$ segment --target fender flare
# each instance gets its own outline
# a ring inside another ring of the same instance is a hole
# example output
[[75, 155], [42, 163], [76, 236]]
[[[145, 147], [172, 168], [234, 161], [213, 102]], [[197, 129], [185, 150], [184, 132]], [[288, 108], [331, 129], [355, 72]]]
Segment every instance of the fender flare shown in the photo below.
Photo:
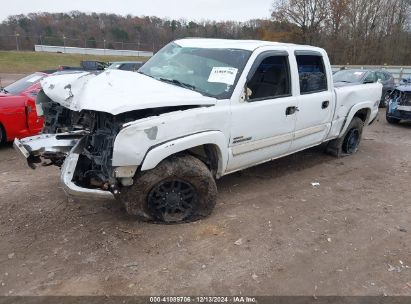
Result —
[[[364, 122], [364, 125], [368, 125], [370, 121], [371, 115], [373, 112], [373, 108], [375, 103], [370, 101], [365, 101], [367, 102], [362, 102], [354, 105], [350, 110], [345, 120], [345, 122], [338, 137], [341, 138], [346, 131], [353, 118], [358, 111], [365, 109], [367, 110], [367, 116]], [[378, 109], [377, 107], [377, 111], [378, 113]]]
[[218, 163], [217, 178], [222, 175], [226, 168], [228, 160], [228, 143], [223, 133], [219, 131], [206, 131], [204, 132], [196, 133], [168, 141], [152, 148], [147, 152], [141, 165], [141, 171], [146, 171], [154, 168], [164, 159], [176, 153], [195, 147], [207, 144], [215, 145], [217, 147], [218, 159]]

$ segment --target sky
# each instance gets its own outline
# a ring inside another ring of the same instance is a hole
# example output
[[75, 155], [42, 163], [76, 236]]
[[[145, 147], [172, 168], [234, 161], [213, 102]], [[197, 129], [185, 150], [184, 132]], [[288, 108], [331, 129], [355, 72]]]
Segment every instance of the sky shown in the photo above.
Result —
[[0, 22], [4, 20], [10, 15], [25, 14], [32, 12], [68, 12], [74, 10], [85, 12], [112, 13], [124, 15], [130, 14], [135, 16], [150, 15], [148, 16], [166, 17], [172, 19], [178, 19], [183, 18], [189, 20], [214, 20], [219, 21], [223, 20], [246, 21], [252, 19], [260, 18], [265, 19], [270, 17], [270, 10], [273, 0], [115, 0], [73, 0], [69, 1], [65, 0], [12, 0], [12, 5], [2, 5], [0, 12]]

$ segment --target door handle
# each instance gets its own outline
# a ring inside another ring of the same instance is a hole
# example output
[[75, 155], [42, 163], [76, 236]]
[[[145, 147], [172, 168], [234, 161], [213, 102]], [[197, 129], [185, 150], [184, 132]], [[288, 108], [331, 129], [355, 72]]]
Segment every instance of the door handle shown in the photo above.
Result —
[[286, 116], [292, 115], [299, 111], [298, 107], [296, 106], [289, 106], [291, 107], [287, 107], [286, 110]]
[[329, 104], [329, 101], [323, 101], [322, 104], [322, 109], [324, 109], [328, 108]]

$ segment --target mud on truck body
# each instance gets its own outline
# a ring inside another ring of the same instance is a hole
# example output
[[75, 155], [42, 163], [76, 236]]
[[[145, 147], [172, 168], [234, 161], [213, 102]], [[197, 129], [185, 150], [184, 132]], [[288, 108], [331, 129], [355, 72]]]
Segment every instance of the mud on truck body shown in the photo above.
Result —
[[50, 77], [42, 81], [43, 90], [37, 98], [38, 111], [43, 111], [45, 124], [42, 134], [21, 140], [15, 140], [14, 147], [26, 158], [31, 168], [49, 164], [61, 166], [61, 182], [68, 195], [86, 198], [115, 198], [123, 203], [128, 213], [148, 221], [175, 223], [195, 220], [210, 214], [217, 200], [217, 189], [215, 180], [227, 174], [327, 142], [327, 151], [337, 156], [353, 154], [357, 151], [363, 128], [376, 118], [382, 87], [379, 83], [339, 88], [333, 88], [331, 67], [326, 52], [320, 48], [260, 41], [246, 41], [203, 39], [181, 39], [166, 45], [136, 73], [112, 70], [106, 71], [97, 76], [87, 73]]

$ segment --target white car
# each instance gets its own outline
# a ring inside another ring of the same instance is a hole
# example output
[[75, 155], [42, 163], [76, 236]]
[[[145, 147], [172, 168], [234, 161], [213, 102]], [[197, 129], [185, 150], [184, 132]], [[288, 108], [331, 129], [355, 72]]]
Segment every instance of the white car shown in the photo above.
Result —
[[15, 141], [15, 148], [27, 159], [30, 166], [46, 162], [61, 166], [61, 181], [66, 192], [73, 196], [93, 198], [116, 198], [124, 204], [128, 213], [148, 221], [176, 223], [190, 221], [209, 215], [214, 207], [217, 199], [216, 178], [323, 143], [328, 142], [328, 151], [337, 156], [352, 154], [357, 151], [363, 128], [376, 118], [383, 85], [378, 83], [334, 88], [329, 60], [325, 50], [316, 47], [260, 41], [246, 41], [207, 39], [181, 39], [168, 44], [135, 73], [113, 70], [108, 70], [98, 75], [87, 73], [61, 75], [49, 77], [42, 81], [43, 90], [37, 99], [38, 111], [44, 111], [45, 127], [41, 135]]

